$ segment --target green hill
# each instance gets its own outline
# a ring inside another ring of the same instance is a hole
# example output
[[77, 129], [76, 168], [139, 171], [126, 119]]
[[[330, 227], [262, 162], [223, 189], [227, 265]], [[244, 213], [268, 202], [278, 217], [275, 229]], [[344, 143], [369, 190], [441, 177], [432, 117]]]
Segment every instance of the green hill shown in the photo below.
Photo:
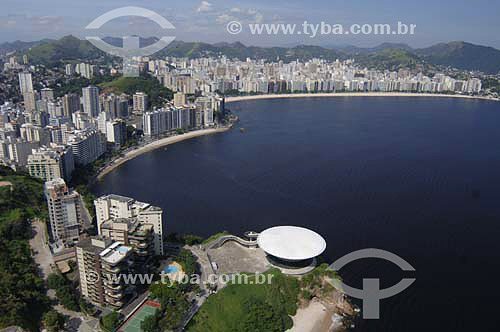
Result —
[[395, 48], [388, 48], [369, 53], [358, 55], [356, 59], [358, 63], [369, 68], [373, 68], [383, 70], [387, 69], [390, 70], [397, 70], [401, 68], [414, 68], [418, 65], [422, 65], [423, 63], [422, 59], [408, 50]]
[[104, 55], [104, 53], [95, 47], [89, 42], [85, 40], [81, 40], [73, 36], [67, 36], [58, 40], [50, 41], [34, 47], [24, 52], [29, 58], [31, 63], [36, 64], [53, 64], [62, 61], [68, 61], [86, 59], [95, 59]]
[[148, 74], [140, 77], [121, 77], [112, 81], [99, 84], [99, 87], [105, 91], [111, 93], [119, 94], [124, 93], [131, 95], [137, 92], [145, 92], [149, 97], [151, 106], [158, 107], [163, 106], [164, 102], [173, 98], [173, 92], [170, 90], [162, 86], [158, 80]]
[[[229, 58], [237, 58], [243, 61], [247, 58], [289, 62], [297, 60], [304, 61], [314, 58], [319, 58], [331, 61], [352, 58], [363, 65], [381, 69], [395, 69], [403, 67], [413, 67], [417, 65], [436, 65], [449, 66], [467, 70], [479, 70], [489, 73], [496, 73], [500, 71], [500, 51], [491, 47], [480, 46], [464, 42], [455, 42], [439, 44], [426, 48], [413, 50], [409, 45], [385, 43], [373, 48], [366, 48], [350, 47], [333, 49], [317, 46], [301, 45], [290, 48], [282, 47], [265, 47], [247, 46], [239, 42], [210, 44], [199, 42], [192, 42], [174, 41], [154, 56], [161, 57], [169, 56], [194, 58], [203, 57], [217, 57], [223, 55]], [[60, 61], [86, 60], [99, 58], [106, 55], [87, 41], [72, 36], [68, 36], [59, 40], [42, 42], [26, 51], [32, 63], [54, 64]], [[145, 46], [157, 42], [157, 38], [140, 38], [140, 45]], [[122, 41], [117, 38], [103, 38], [107, 43], [120, 47]]]
[[456, 68], [468, 70], [479, 70], [488, 73], [496, 73], [500, 72], [500, 50], [490, 47], [476, 45], [469, 43], [458, 41], [459, 42], [443, 43], [426, 48], [415, 50], [416, 54], [420, 56], [427, 61], [434, 64], [454, 67]]

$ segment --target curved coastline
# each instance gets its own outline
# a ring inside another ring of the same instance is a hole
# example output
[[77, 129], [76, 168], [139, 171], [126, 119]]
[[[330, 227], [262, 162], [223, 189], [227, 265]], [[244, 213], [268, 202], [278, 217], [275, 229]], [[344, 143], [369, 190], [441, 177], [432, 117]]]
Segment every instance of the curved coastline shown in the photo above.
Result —
[[310, 93], [288, 94], [268, 94], [247, 96], [227, 97], [225, 100], [226, 103], [231, 103], [245, 101], [267, 99], [302, 98], [338, 97], [430, 97], [451, 98], [474, 99], [494, 101], [500, 101], [499, 99], [479, 96], [457, 95], [421, 93], [402, 93], [390, 92], [386, 93], [382, 92], [361, 92], [357, 93]]
[[106, 175], [111, 172], [116, 168], [120, 166], [128, 161], [137, 157], [143, 154], [157, 149], [168, 145], [177, 143], [186, 140], [193, 138], [227, 131], [232, 127], [223, 127], [221, 128], [216, 128], [204, 129], [193, 131], [180, 135], [173, 136], [160, 139], [138, 148], [127, 152], [125, 155], [114, 160], [109, 164], [104, 167], [96, 176], [95, 179], [99, 180]]
[[[494, 101], [500, 101], [500, 99], [495, 99], [486, 97], [461, 95], [433, 94], [403, 93], [382, 93], [379, 92], [375, 93], [319, 93], [309, 94], [305, 93], [295, 94], [270, 94], [247, 96], [227, 97], [225, 103], [233, 103], [243, 101], [292, 98], [314, 98], [337, 97], [430, 97], [453, 98], [472, 99]], [[98, 172], [94, 179], [98, 181], [106, 175], [125, 163], [143, 154], [165, 146], [193, 138], [212, 134], [226, 131], [232, 128], [232, 126], [227, 127], [204, 129], [189, 132], [185, 134], [168, 137], [161, 139], [127, 152], [125, 155], [114, 160]]]

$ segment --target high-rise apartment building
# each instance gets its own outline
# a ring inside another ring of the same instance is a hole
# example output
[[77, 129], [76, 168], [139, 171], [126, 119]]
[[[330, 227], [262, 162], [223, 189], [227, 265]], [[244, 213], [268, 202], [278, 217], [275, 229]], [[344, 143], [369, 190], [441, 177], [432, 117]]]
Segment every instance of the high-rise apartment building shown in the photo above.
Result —
[[106, 134], [107, 142], [113, 143], [119, 145], [121, 145], [125, 143], [127, 136], [127, 129], [125, 121], [121, 120], [116, 120], [114, 121], [110, 121], [106, 122]]
[[137, 259], [141, 262], [141, 266], [145, 264], [148, 260], [154, 256], [154, 230], [152, 225], [141, 222], [135, 217], [130, 218], [120, 218], [112, 219], [103, 223], [101, 226], [101, 232], [102, 236], [124, 244], [133, 247], [136, 253]]
[[144, 112], [148, 110], [148, 97], [145, 93], [141, 92], [138, 92], [133, 95], [133, 110], [135, 111], [139, 111]]
[[48, 206], [48, 210], [50, 225], [50, 235], [53, 242], [62, 241], [64, 245], [71, 246], [79, 241], [79, 235], [83, 225], [81, 201], [78, 192], [70, 190], [63, 179], [59, 178], [46, 182], [44, 191]]
[[28, 72], [22, 72], [18, 74], [19, 80], [21, 94], [30, 93], [34, 93], [32, 79], [32, 74]]
[[76, 94], [65, 94], [62, 99], [63, 109], [63, 113], [65, 117], [71, 118], [73, 113], [76, 112], [80, 111], [80, 97]]
[[75, 66], [72, 64], [66, 64], [65, 68], [65, 72], [67, 76], [73, 76], [75, 73]]
[[36, 109], [36, 93], [32, 92], [25, 92], [27, 93], [23, 93], [24, 106], [27, 111], [35, 111]]
[[58, 178], [62, 178], [66, 181], [70, 182], [72, 173], [74, 169], [74, 163], [73, 154], [70, 147], [56, 147], [54, 148], [42, 148], [33, 150], [31, 155], [28, 158], [27, 165], [30, 175], [41, 179], [45, 181], [50, 181]]
[[86, 63], [79, 63], [81, 64], [77, 64], [75, 68], [75, 72], [86, 78], [90, 80], [93, 77], [94, 73], [94, 66], [91, 65]]
[[160, 208], [147, 203], [139, 202], [132, 198], [111, 194], [112, 195], [103, 196], [95, 200], [94, 204], [96, 208], [97, 223], [99, 235], [102, 235], [102, 225], [106, 222], [120, 218], [131, 218], [135, 217], [141, 222], [145, 224], [152, 225], [154, 233], [154, 246], [156, 255], [163, 255], [164, 251], [163, 240], [164, 229], [163, 210]]
[[98, 159], [105, 151], [105, 142], [99, 132], [93, 129], [86, 129], [88, 130], [77, 131], [68, 136], [68, 145], [70, 146], [73, 153], [76, 164], [83, 166], [87, 165]]
[[54, 100], [54, 93], [53, 89], [49, 88], [45, 88], [40, 91], [41, 99], [44, 100], [50, 100], [48, 101]]
[[132, 247], [126, 246], [119, 242], [113, 242], [111, 238], [95, 237], [80, 240], [76, 246], [76, 252], [80, 283], [80, 290], [83, 296], [87, 298], [91, 303], [101, 307], [110, 307], [111, 309], [118, 310], [127, 302], [131, 296], [134, 285], [130, 285], [125, 282], [124, 278], [113, 278], [113, 276], [123, 275], [130, 273], [134, 262], [135, 254]]
[[93, 118], [98, 116], [100, 110], [99, 95], [99, 90], [96, 86], [90, 86], [82, 89], [83, 95], [83, 109], [86, 114]]

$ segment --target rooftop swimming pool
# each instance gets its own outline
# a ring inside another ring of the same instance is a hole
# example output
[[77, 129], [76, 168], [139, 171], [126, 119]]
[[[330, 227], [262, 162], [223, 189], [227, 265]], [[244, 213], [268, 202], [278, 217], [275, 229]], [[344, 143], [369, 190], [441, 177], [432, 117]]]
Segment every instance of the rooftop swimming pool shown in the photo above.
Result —
[[170, 265], [166, 267], [165, 267], [164, 271], [168, 274], [169, 273], [175, 273], [179, 271], [178, 267], [174, 265]]

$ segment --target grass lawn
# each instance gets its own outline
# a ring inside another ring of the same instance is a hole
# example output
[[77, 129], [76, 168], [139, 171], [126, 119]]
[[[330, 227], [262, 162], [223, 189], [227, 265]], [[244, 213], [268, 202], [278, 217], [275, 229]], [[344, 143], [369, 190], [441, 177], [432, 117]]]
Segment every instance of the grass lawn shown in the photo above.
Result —
[[[255, 332], [260, 331], [283, 331], [291, 327], [293, 323], [290, 317], [296, 313], [299, 290], [299, 285], [297, 279], [283, 275], [279, 270], [274, 269], [265, 273], [266, 276], [273, 275], [267, 279], [265, 284], [256, 284], [254, 275], [250, 276], [248, 284], [230, 284], [215, 294], [210, 296], [188, 326], [187, 330], [191, 332], [207, 332], [251, 331]], [[270, 284], [267, 280], [271, 280]]]

